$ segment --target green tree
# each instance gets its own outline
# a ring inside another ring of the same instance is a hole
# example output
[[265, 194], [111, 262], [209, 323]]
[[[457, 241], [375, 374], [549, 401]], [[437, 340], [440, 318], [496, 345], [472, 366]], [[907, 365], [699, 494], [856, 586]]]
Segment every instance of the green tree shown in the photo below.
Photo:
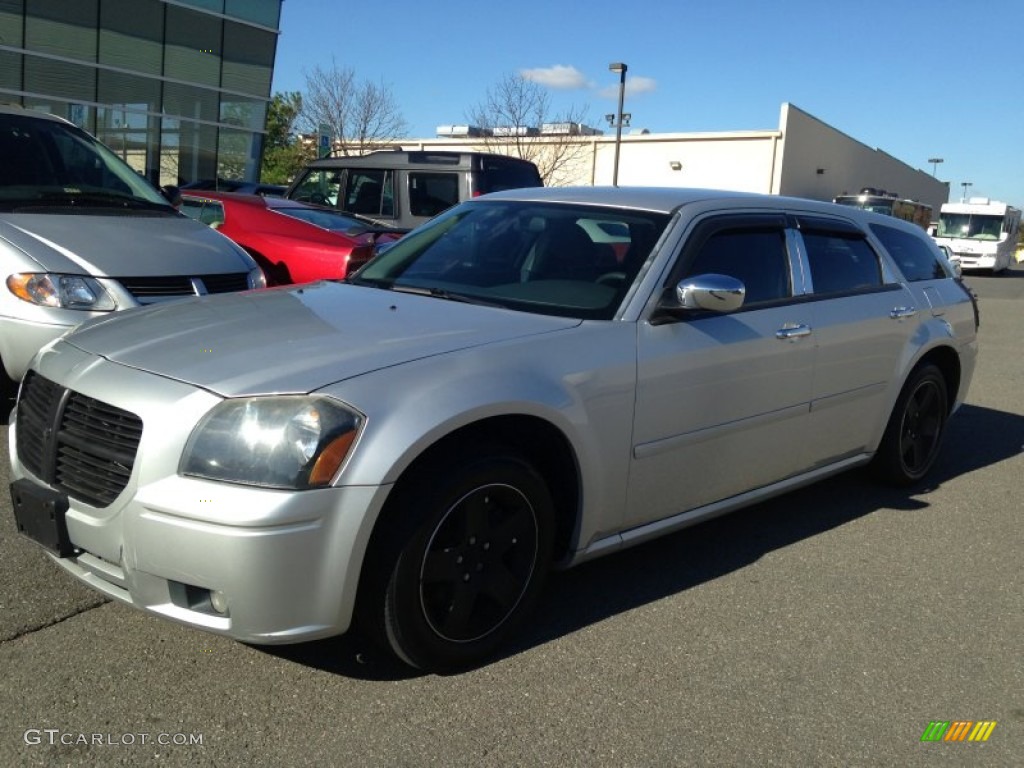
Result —
[[261, 170], [261, 181], [265, 183], [284, 184], [292, 180], [312, 157], [296, 132], [296, 122], [302, 110], [302, 95], [298, 92], [281, 92], [274, 94], [268, 106], [263, 160]]

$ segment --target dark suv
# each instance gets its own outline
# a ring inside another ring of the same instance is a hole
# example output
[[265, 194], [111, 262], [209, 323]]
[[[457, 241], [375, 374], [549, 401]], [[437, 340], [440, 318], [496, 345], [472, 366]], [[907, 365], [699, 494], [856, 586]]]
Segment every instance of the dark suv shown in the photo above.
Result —
[[412, 228], [465, 199], [500, 190], [543, 186], [538, 169], [532, 162], [508, 156], [487, 153], [444, 151], [392, 151], [384, 150], [361, 156], [333, 157], [311, 162], [284, 195], [295, 200], [330, 206], [384, 221], [399, 227]]

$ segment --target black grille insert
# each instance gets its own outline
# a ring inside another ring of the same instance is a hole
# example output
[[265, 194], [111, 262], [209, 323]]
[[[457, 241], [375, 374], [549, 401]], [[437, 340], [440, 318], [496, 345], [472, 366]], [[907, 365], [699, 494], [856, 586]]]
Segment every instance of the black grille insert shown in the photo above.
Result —
[[17, 411], [17, 453], [25, 467], [52, 486], [68, 493], [71, 497], [97, 507], [107, 507], [122, 491], [130, 478], [142, 432], [142, 420], [135, 414], [62, 387], [30, 370], [23, 383]]
[[173, 297], [193, 296], [204, 291], [210, 294], [224, 293], [242, 291], [249, 288], [247, 273], [228, 273], [193, 276], [148, 277], [123, 277], [117, 278], [124, 288], [138, 301], [143, 304]]

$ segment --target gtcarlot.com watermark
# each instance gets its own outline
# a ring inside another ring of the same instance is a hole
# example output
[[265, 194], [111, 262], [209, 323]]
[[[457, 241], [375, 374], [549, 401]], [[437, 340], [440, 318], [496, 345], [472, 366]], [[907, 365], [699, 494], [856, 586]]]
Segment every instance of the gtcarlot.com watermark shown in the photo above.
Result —
[[203, 746], [203, 734], [199, 733], [98, 733], [74, 732], [51, 728], [41, 729], [33, 729], [25, 730], [23, 735], [24, 743], [30, 746], [42, 745], [55, 746], [74, 746], [127, 747], [139, 745], [177, 746]]

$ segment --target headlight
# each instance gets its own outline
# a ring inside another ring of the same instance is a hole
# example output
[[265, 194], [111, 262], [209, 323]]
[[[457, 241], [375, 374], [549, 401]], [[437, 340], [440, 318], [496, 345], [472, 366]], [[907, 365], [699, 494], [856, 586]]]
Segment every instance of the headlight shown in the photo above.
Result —
[[98, 281], [89, 276], [40, 273], [21, 273], [10, 275], [7, 279], [7, 287], [16, 296], [24, 301], [38, 305], [66, 309], [97, 311], [108, 311], [116, 309], [116, 304]]
[[258, 266], [249, 272], [247, 280], [249, 289], [265, 288], [267, 286], [267, 282], [263, 272]]
[[327, 486], [340, 468], [354, 443], [363, 421], [360, 414], [322, 396], [269, 396], [224, 401], [212, 409], [193, 430], [186, 446], [179, 470], [180, 474], [251, 485], [287, 489], [303, 489]]

